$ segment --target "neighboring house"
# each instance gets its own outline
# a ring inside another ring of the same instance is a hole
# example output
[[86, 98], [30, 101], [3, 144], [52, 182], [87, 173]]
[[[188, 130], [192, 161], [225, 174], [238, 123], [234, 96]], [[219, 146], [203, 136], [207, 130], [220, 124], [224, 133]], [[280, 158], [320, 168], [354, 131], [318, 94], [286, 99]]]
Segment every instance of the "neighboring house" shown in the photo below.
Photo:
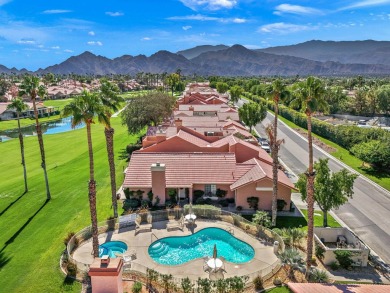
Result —
[[[259, 197], [259, 209], [270, 210], [272, 199], [272, 166], [258, 159], [252, 159], [242, 163], [237, 163], [235, 153], [217, 153], [190, 152], [186, 153], [170, 152], [149, 152], [135, 151], [132, 155], [126, 174], [123, 187], [132, 190], [143, 190], [145, 200], [149, 191], [160, 198], [160, 203], [164, 204], [169, 198], [170, 190], [174, 190], [181, 197], [188, 195], [190, 202], [192, 202], [195, 190], [202, 190], [207, 196], [215, 196], [218, 189], [226, 191], [226, 198], [234, 198], [237, 206], [241, 206], [245, 209], [250, 209], [246, 198], [255, 196]], [[279, 170], [279, 193], [278, 198], [286, 201], [286, 209], [290, 206], [291, 190], [294, 186], [283, 172]]]
[[[0, 120], [10, 120], [15, 119], [17, 118], [17, 114], [15, 110], [13, 109], [7, 109], [7, 108], [10, 103], [0, 103]], [[38, 115], [45, 116], [49, 116], [54, 115], [55, 111], [57, 111], [59, 107], [49, 106], [44, 106], [43, 103], [39, 102], [36, 105], [38, 113]], [[34, 117], [34, 114], [33, 103], [29, 102], [27, 102], [28, 109], [25, 111], [21, 113], [20, 118], [33, 117]]]

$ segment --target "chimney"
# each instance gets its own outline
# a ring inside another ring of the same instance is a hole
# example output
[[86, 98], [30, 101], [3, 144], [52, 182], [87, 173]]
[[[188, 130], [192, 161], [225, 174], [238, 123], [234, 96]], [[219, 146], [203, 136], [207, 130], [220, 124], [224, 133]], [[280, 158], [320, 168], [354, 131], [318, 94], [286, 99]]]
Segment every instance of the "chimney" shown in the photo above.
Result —
[[190, 106], [189, 109], [189, 111], [194, 111], [194, 107], [192, 106]]
[[157, 143], [159, 143], [166, 140], [166, 133], [162, 130], [162, 126], [160, 125], [158, 125], [158, 130], [156, 132], [156, 139]]
[[178, 130], [182, 125], [182, 120], [179, 118], [178, 117], [175, 121], [175, 124]]
[[165, 195], [166, 183], [165, 168], [166, 170], [165, 164], [159, 163], [161, 162], [155, 162], [157, 163], [151, 165], [151, 175], [152, 191], [155, 196], [159, 196], [160, 200], [160, 204], [164, 204], [165, 202]]
[[122, 258], [116, 258], [111, 260], [108, 256], [100, 259], [95, 258], [89, 269], [89, 276], [91, 277], [92, 293], [119, 293], [123, 292], [122, 277], [122, 272], [123, 262]]

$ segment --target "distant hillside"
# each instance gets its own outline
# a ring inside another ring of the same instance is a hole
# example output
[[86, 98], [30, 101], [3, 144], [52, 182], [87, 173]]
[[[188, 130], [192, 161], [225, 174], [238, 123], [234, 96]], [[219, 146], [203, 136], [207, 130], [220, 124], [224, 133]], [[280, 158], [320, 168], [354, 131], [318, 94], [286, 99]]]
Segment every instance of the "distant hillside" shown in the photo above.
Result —
[[[97, 75], [116, 74], [127, 74], [134, 75], [140, 72], [157, 73], [174, 72], [179, 68], [184, 75], [196, 74], [201, 75], [242, 76], [277, 75], [283, 76], [304, 75], [339, 76], [344, 75], [390, 75], [390, 58], [387, 46], [390, 42], [363, 41], [355, 42], [333, 42], [311, 41], [293, 46], [277, 47], [259, 50], [251, 50], [239, 45], [228, 47], [223, 45], [217, 46], [202, 46], [183, 51], [185, 55], [166, 51], [159, 51], [148, 57], [144, 55], [133, 56], [125, 55], [112, 59], [95, 55], [90, 52], [85, 52], [77, 56], [73, 56], [61, 63], [36, 71], [39, 75], [51, 72], [57, 74], [93, 74]], [[11, 72], [20, 73], [27, 70], [18, 71], [14, 69], [9, 69], [0, 65], [0, 72], [11, 73]], [[193, 56], [202, 51], [204, 51], [190, 60], [183, 55]]]
[[202, 46], [198, 46], [186, 50], [178, 51], [177, 54], [179, 54], [190, 60], [198, 56], [203, 53], [207, 52], [223, 50], [229, 48], [228, 46], [224, 45], [215, 45], [217, 46], [209, 45], [204, 45]]
[[314, 40], [294, 45], [273, 47], [263, 49], [259, 49], [256, 51], [280, 55], [285, 55], [299, 57], [322, 62], [331, 61], [347, 64], [355, 63], [362, 64], [381, 64], [390, 65], [390, 41], [375, 41], [371, 40], [359, 41], [342, 41], [338, 42], [332, 41], [322, 41]]

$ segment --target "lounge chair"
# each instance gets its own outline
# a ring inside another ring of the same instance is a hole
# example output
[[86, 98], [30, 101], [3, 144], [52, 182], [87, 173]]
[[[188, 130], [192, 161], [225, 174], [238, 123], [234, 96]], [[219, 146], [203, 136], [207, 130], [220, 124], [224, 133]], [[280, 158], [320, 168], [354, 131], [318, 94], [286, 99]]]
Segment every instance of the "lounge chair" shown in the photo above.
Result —
[[166, 228], [168, 231], [175, 228], [178, 228], [183, 231], [184, 225], [184, 219], [183, 214], [179, 220], [170, 220], [167, 224]]
[[142, 222], [142, 217], [140, 216], [139, 215], [135, 221], [135, 234], [139, 233], [137, 232], [146, 231], [151, 232], [152, 228], [152, 215], [150, 214], [148, 214], [146, 223]]

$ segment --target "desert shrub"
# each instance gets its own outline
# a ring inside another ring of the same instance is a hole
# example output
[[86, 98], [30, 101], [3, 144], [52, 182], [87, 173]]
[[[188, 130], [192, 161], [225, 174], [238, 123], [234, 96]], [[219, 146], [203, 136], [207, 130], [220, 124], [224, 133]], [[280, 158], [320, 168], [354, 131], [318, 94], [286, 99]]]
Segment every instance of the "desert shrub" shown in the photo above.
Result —
[[183, 291], [183, 293], [191, 293], [194, 286], [191, 281], [187, 276], [186, 278], [182, 279], [181, 282], [181, 287]]
[[338, 270], [340, 266], [338, 262], [337, 261], [333, 261], [330, 265], [330, 268], [333, 270]]
[[317, 258], [322, 259], [324, 258], [325, 249], [321, 246], [320, 245], [316, 245], [315, 248], [315, 254]]
[[273, 281], [273, 284], [276, 286], [281, 286], [282, 284], [282, 283], [281, 279], [277, 277], [277, 279], [276, 277]]
[[259, 290], [263, 289], [263, 281], [261, 277], [260, 276], [256, 276], [258, 277], [254, 278], [253, 283], [256, 290]]
[[73, 262], [68, 262], [66, 265], [67, 275], [72, 277], [76, 277], [77, 273], [77, 265], [72, 263]]
[[[64, 245], [67, 246], [69, 242], [71, 239], [75, 234], [74, 232], [69, 232], [65, 238], [63, 240]], [[80, 243], [78, 243], [78, 239], [76, 238], [75, 238], [75, 247], [78, 247], [76, 246]]]
[[327, 272], [323, 270], [317, 269], [314, 268], [310, 273], [310, 277], [309, 277], [311, 282], [322, 283], [327, 283], [329, 280], [329, 276]]
[[354, 262], [351, 257], [352, 255], [351, 251], [345, 250], [335, 250], [334, 253], [337, 260], [341, 267], [347, 269], [351, 267]]
[[140, 293], [142, 290], [142, 283], [140, 282], [135, 282], [133, 285], [132, 289], [132, 293]]

